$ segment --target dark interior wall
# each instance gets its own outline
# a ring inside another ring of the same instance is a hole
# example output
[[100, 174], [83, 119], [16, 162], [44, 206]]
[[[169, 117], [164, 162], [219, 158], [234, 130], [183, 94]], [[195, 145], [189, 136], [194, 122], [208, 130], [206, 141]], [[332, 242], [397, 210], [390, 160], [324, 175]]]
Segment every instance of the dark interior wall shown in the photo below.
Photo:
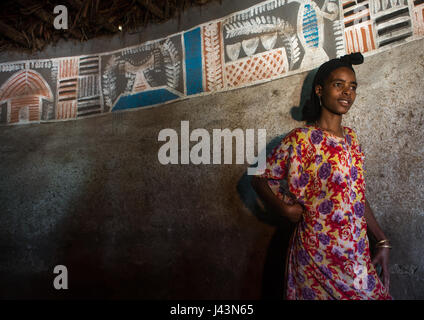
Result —
[[[192, 128], [204, 128], [211, 132], [215, 128], [255, 128], [257, 118], [262, 112], [256, 107], [262, 102], [264, 89], [275, 104], [283, 96], [292, 100], [297, 96], [281, 88], [281, 81], [271, 85], [256, 87], [252, 91], [242, 90], [139, 111], [112, 114], [80, 121], [1, 128], [1, 171], [3, 178], [1, 182], [1, 256], [1, 296], [6, 297], [91, 297], [182, 298], [240, 298], [253, 299], [261, 297], [263, 271], [269, 244], [275, 229], [255, 218], [254, 212], [244, 206], [242, 198], [252, 191], [243, 177], [246, 165], [161, 165], [158, 160], [158, 150], [163, 143], [157, 141], [159, 130], [173, 127], [179, 132], [180, 120], [189, 120]], [[69, 290], [65, 293], [55, 291], [52, 286], [54, 265], [66, 265], [69, 272]], [[292, 89], [301, 85], [302, 76], [296, 76], [290, 80]], [[281, 269], [277, 269], [273, 283], [281, 283]], [[279, 115], [279, 108], [272, 108], [272, 115]], [[280, 248], [275, 252], [280, 255], [285, 251]]]
[[[179, 134], [181, 120], [189, 120], [190, 129], [204, 128], [210, 132], [217, 128], [266, 129], [268, 142], [302, 124], [294, 120], [290, 113], [292, 107], [298, 105], [306, 72], [256, 86], [187, 100], [153, 108], [128, 111], [73, 121], [0, 127], [0, 298], [59, 298], [230, 299], [282, 298], [284, 256], [291, 227], [287, 222], [258, 206], [246, 172], [248, 165], [161, 165], [158, 160], [158, 152], [163, 143], [158, 141], [159, 130], [173, 127]], [[357, 102], [344, 120], [344, 124], [356, 130], [366, 153], [367, 196], [380, 223], [394, 244], [391, 256], [391, 292], [396, 299], [419, 299], [424, 297], [423, 252], [423, 152], [423, 55], [415, 54], [422, 48], [424, 40], [419, 40], [367, 58], [365, 63], [356, 69], [359, 85]], [[57, 291], [53, 287], [55, 265], [64, 265], [68, 268], [69, 289]]]
[[[123, 32], [112, 37], [108, 36], [104, 36], [82, 42], [61, 40], [55, 44], [49, 45], [41, 52], [27, 53], [0, 51], [0, 62], [8, 62], [16, 60], [39, 59], [46, 59], [70, 56], [95, 54], [110, 51], [117, 50], [149, 41], [159, 39], [181, 31], [188, 30], [202, 23], [223, 17], [233, 13], [250, 7], [262, 1], [260, 0], [216, 0], [202, 6], [197, 6], [191, 7], [180, 13], [174, 13], [174, 18], [164, 23], [156, 24], [149, 24], [134, 31], [128, 32], [124, 29]], [[72, 20], [68, 23], [72, 24]]]

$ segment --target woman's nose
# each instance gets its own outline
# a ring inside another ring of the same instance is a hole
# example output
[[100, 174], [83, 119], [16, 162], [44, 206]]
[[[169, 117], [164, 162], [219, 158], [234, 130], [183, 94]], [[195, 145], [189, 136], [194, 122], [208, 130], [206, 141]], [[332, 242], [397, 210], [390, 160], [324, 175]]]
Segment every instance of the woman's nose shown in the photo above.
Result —
[[343, 88], [343, 92], [342, 93], [347, 96], [351, 94], [351, 91], [349, 87], [347, 86]]

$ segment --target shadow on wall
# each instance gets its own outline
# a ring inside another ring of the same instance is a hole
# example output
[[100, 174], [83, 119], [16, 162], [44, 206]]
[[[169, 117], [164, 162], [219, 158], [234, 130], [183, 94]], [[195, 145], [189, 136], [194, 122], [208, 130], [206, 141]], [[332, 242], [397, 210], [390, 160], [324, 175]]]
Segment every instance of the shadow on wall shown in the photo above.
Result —
[[[170, 299], [201, 296], [203, 287], [196, 282], [203, 277], [190, 274], [207, 264], [201, 260], [206, 256], [185, 258], [185, 252], [178, 248], [191, 248], [193, 242], [182, 239], [180, 235], [186, 233], [186, 228], [177, 229], [174, 236], [164, 233], [157, 237], [172, 221], [159, 226], [151, 224], [151, 216], [155, 206], [149, 196], [139, 196], [150, 187], [149, 180], [144, 181], [143, 177], [149, 176], [144, 167], [137, 164], [147, 161], [157, 154], [147, 155], [140, 150], [135, 153], [133, 147], [123, 141], [134, 141], [133, 133], [126, 130], [122, 123], [125, 113], [118, 113], [109, 118], [112, 122], [107, 127], [85, 127], [82, 122], [74, 122], [66, 125], [61, 137], [67, 142], [70, 135], [79, 134], [64, 145], [68, 151], [51, 160], [44, 161], [43, 168], [58, 163], [62, 165], [65, 160], [68, 165], [60, 168], [77, 177], [84, 176], [83, 182], [75, 187], [78, 191], [72, 194], [68, 202], [49, 202], [61, 216], [57, 221], [48, 236], [39, 243], [35, 239], [33, 245], [37, 250], [31, 254], [44, 261], [45, 269], [38, 274], [2, 274], [7, 281], [0, 289], [0, 296], [4, 298], [51, 299]], [[250, 184], [251, 177], [246, 174], [238, 181], [237, 190], [246, 207], [261, 221], [275, 227], [276, 231], [269, 244], [263, 271], [261, 299], [281, 299], [283, 295], [285, 260], [289, 240], [294, 226], [288, 220], [262, 208], [258, 203], [256, 194]], [[54, 290], [52, 283], [55, 276], [52, 272], [56, 264], [66, 265], [69, 273], [69, 290]], [[20, 261], [28, 261], [26, 248], [13, 240], [13, 233], [0, 233], [4, 243], [15, 244], [7, 251], [3, 250], [1, 254], [23, 256]], [[42, 146], [48, 136], [54, 134], [53, 126], [41, 139], [24, 145], [27, 151], [25, 156], [42, 149], [35, 159], [44, 155], [45, 150]], [[55, 191], [66, 193], [70, 187], [67, 175], [54, 174], [49, 178], [57, 179], [62, 188]], [[52, 189], [57, 188], [54, 183], [30, 183], [26, 185], [34, 186], [27, 192], [33, 192], [45, 185]], [[84, 170], [79, 172], [72, 164], [79, 158], [83, 158]], [[267, 146], [268, 151], [281, 141], [282, 135], [273, 139]], [[211, 279], [222, 273], [222, 269], [211, 270]], [[291, 114], [300, 114], [295, 106]], [[198, 228], [200, 224], [193, 224], [191, 228]], [[19, 215], [24, 222], [28, 217]], [[17, 211], [26, 211], [17, 206]], [[3, 235], [10, 234], [10, 240]], [[146, 214], [131, 214], [142, 212]], [[71, 127], [82, 126], [76, 129]]]
[[316, 68], [308, 73], [304, 81], [302, 88], [300, 101], [299, 106], [293, 106], [290, 111], [290, 113], [293, 119], [298, 121], [302, 121], [302, 113], [303, 107], [308, 99], [310, 98], [310, 94], [312, 89], [313, 82], [315, 75], [318, 70], [318, 68]]
[[[271, 240], [268, 248], [263, 271], [263, 277], [261, 299], [284, 299], [284, 284], [287, 254], [290, 240], [292, 234], [295, 229], [295, 224], [291, 223], [287, 218], [280, 215], [272, 210], [261, 205], [258, 200], [258, 196], [251, 186], [251, 178], [246, 171], [239, 181], [237, 186], [237, 190], [241, 199], [245, 205], [259, 221], [277, 228]], [[309, 98], [313, 82], [314, 77], [318, 69], [313, 69], [306, 77], [303, 83], [300, 102], [299, 106], [293, 106], [290, 111], [293, 120], [302, 121], [302, 107]], [[266, 147], [266, 155], [269, 155], [272, 151], [288, 133], [288, 132], [272, 139]], [[252, 166], [257, 166], [257, 163]]]
[[[275, 232], [268, 247], [263, 270], [262, 285], [261, 299], [284, 299], [284, 284], [286, 260], [289, 242], [296, 224], [291, 223], [288, 219], [276, 213], [270, 209], [260, 205], [257, 195], [251, 185], [252, 176], [249, 176], [245, 171], [237, 186], [237, 190], [241, 199], [245, 205], [258, 220], [276, 228]], [[274, 138], [267, 147], [267, 154], [269, 154], [268, 149], [271, 149], [278, 144], [285, 135]]]

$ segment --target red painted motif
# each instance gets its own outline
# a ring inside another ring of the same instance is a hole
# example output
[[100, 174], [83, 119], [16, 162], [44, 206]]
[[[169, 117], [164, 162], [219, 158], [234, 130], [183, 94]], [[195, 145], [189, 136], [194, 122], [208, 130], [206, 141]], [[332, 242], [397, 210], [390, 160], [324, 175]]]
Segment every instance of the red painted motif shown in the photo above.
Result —
[[53, 98], [51, 91], [47, 84], [44, 80], [41, 75], [34, 71], [25, 69], [15, 74], [4, 84], [0, 90], [0, 101], [7, 101], [10, 105], [10, 109], [9, 122], [12, 123], [32, 121], [40, 121], [41, 106], [42, 98], [49, 100]]

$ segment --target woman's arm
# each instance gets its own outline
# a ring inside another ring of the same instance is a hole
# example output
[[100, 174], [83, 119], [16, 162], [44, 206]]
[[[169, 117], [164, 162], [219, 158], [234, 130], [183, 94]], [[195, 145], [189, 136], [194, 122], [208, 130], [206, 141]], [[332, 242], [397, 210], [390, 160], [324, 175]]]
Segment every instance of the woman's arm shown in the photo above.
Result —
[[281, 201], [272, 191], [269, 186], [266, 178], [261, 178], [255, 175], [252, 179], [252, 186], [259, 196], [265, 203], [267, 205], [280, 214], [288, 218], [292, 222], [296, 223], [296, 222], [300, 221], [304, 209], [300, 204], [296, 202], [291, 205], [291, 199], [284, 195], [284, 201]]
[[[389, 266], [389, 248], [382, 247], [378, 247], [377, 250], [378, 250], [372, 261], [373, 265], [380, 264], [382, 268], [383, 278], [383, 283], [385, 287], [389, 290], [390, 277]], [[371, 232], [373, 234], [377, 241], [386, 240], [387, 238], [376, 220], [372, 210], [366, 198], [365, 199], [365, 217], [367, 225]]]
[[387, 239], [387, 238], [377, 222], [369, 203], [365, 197], [365, 216], [367, 224], [368, 227], [376, 239], [378, 241], [382, 240]]

